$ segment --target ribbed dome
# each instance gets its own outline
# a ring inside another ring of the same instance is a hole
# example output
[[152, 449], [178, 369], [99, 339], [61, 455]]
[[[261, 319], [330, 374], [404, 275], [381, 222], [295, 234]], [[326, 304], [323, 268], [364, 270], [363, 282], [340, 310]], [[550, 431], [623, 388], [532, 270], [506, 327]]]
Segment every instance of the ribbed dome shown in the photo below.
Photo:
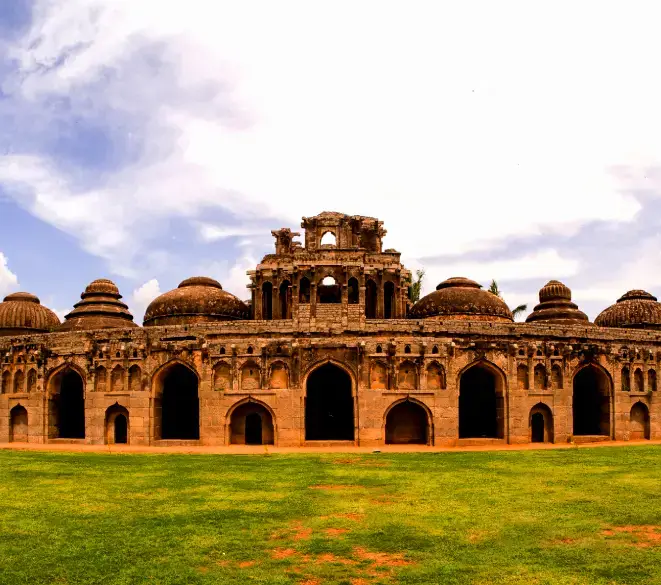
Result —
[[589, 324], [589, 320], [586, 314], [579, 310], [576, 304], [571, 301], [571, 290], [564, 284], [556, 280], [550, 280], [539, 292], [540, 303], [536, 306], [531, 314], [527, 317], [526, 322], [550, 323], [565, 324]]
[[60, 324], [59, 319], [55, 313], [46, 307], [41, 305], [38, 297], [26, 292], [17, 292], [4, 297], [4, 302], [0, 303], [0, 336], [6, 335], [25, 334], [50, 331]]
[[246, 304], [233, 295], [223, 290], [219, 282], [207, 277], [193, 277], [185, 280], [175, 289], [161, 295], [151, 302], [147, 309], [144, 319], [144, 326], [175, 325], [247, 319], [249, 315], [249, 310]]
[[75, 304], [73, 309], [65, 318], [65, 322], [59, 327], [57, 331], [75, 331], [116, 328], [138, 327], [133, 321], [133, 317], [129, 311], [127, 305], [119, 300], [122, 296], [114, 283], [107, 279], [98, 279], [89, 284], [81, 295], [81, 301]]
[[413, 307], [410, 314], [411, 318], [435, 318], [439, 320], [451, 319], [493, 321], [513, 321], [512, 313], [502, 299], [488, 291], [482, 290], [482, 286], [476, 282], [462, 277], [453, 277], [442, 282], [437, 286], [435, 291], [420, 299]]
[[600, 313], [595, 320], [595, 325], [609, 327], [639, 328], [650, 329], [661, 329], [661, 303], [657, 302], [657, 298], [646, 291], [640, 290], [631, 290], [624, 294], [617, 302]]

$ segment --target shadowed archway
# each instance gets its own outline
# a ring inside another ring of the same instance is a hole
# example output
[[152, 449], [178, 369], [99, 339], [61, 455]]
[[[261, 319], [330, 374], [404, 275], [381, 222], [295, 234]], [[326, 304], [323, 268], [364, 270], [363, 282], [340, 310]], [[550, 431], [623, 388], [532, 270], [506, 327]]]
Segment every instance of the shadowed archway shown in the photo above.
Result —
[[482, 362], [478, 362], [467, 369], [461, 374], [460, 381], [459, 410], [459, 438], [504, 438], [504, 402], [501, 379], [493, 368]]
[[28, 414], [26, 408], [21, 405], [16, 405], [11, 409], [10, 414], [9, 442], [28, 442]]
[[274, 444], [274, 430], [273, 417], [267, 408], [258, 402], [248, 401], [237, 406], [232, 412], [230, 416], [230, 444], [261, 445], [270, 445]]
[[166, 440], [198, 440], [200, 436], [199, 429], [199, 412], [198, 377], [191, 369], [181, 363], [174, 363], [159, 374], [155, 398], [155, 408], [156, 438]]
[[610, 436], [610, 407], [611, 385], [609, 378], [601, 369], [592, 365], [588, 365], [580, 370], [574, 377], [573, 384], [573, 434], [579, 436], [601, 435]]
[[84, 383], [80, 374], [73, 369], [66, 369], [56, 373], [52, 380], [49, 401], [49, 437], [63, 439], [85, 439], [85, 412]]
[[385, 440], [386, 444], [429, 444], [429, 427], [428, 414], [424, 407], [416, 402], [410, 400], [406, 400], [393, 406], [388, 412], [386, 416]]
[[338, 366], [331, 363], [327, 363], [317, 368], [307, 377], [305, 409], [305, 440], [354, 440], [354, 405], [351, 378], [347, 372]]

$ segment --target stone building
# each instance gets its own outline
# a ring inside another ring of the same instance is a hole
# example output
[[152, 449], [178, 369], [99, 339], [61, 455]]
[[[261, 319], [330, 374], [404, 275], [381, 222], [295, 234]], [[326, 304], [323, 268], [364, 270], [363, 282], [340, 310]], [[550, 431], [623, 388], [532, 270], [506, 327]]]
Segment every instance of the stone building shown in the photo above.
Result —
[[571, 300], [570, 289], [552, 280], [539, 291], [539, 302], [524, 323], [515, 322], [505, 302], [467, 278], [449, 278], [414, 305], [408, 300], [411, 274], [400, 262], [400, 252], [381, 246], [386, 232], [378, 219], [327, 212], [303, 220], [304, 245], [290, 229], [274, 230], [275, 248], [249, 275], [250, 302], [244, 302], [223, 290], [215, 279], [192, 277], [150, 303], [141, 328], [136, 323], [111, 280], [94, 280], [62, 322], [33, 295], [16, 292], [0, 304], [0, 441], [4, 442], [181, 445], [272, 444], [280, 446], [347, 444], [370, 446], [398, 443], [441, 445], [661, 439], [661, 400], [657, 391], [657, 368], [661, 355], [661, 304], [649, 293], [633, 289], [601, 313], [593, 325]]

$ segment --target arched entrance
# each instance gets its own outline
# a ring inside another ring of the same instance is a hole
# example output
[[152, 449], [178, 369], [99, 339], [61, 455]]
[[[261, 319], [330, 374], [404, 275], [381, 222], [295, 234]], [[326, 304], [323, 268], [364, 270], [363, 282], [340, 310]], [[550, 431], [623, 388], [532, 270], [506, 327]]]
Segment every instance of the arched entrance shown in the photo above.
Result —
[[126, 408], [116, 403], [106, 410], [106, 444], [128, 444], [129, 440], [129, 414]]
[[530, 412], [529, 424], [530, 428], [530, 441], [534, 443], [554, 442], [553, 416], [549, 407], [545, 404], [539, 403], [532, 408]]
[[28, 414], [26, 408], [20, 405], [17, 405], [12, 408], [10, 412], [10, 418], [9, 441], [12, 442], [28, 442]]
[[352, 393], [352, 383], [349, 374], [341, 368], [333, 364], [329, 363], [316, 368], [307, 378], [305, 407], [305, 432], [306, 440], [354, 440], [354, 403]]
[[198, 379], [195, 373], [189, 368], [179, 362], [168, 367], [160, 376], [160, 382], [155, 399], [156, 415], [156, 421], [160, 423], [160, 429], [157, 428], [156, 437], [165, 440], [199, 440], [199, 412]]
[[267, 408], [256, 402], [248, 401], [236, 407], [232, 412], [230, 418], [230, 444], [260, 445], [263, 444], [274, 444], [274, 428], [272, 415]]
[[504, 430], [504, 404], [501, 387], [494, 371], [486, 365], [479, 363], [472, 366], [461, 375], [460, 382], [459, 409], [459, 438], [503, 438]]
[[640, 402], [635, 403], [630, 410], [629, 433], [630, 440], [650, 440], [650, 422], [649, 411], [646, 405]]
[[51, 438], [81, 439], [85, 438], [85, 407], [83, 378], [71, 368], [57, 373], [53, 379], [49, 401], [49, 434]]
[[415, 402], [407, 400], [393, 406], [388, 412], [386, 416], [386, 427], [385, 431], [386, 439], [386, 444], [429, 444], [429, 426], [427, 413], [423, 407]]
[[573, 387], [573, 434], [579, 436], [605, 436], [610, 436], [610, 382], [607, 375], [600, 369], [591, 365], [583, 368], [574, 376]]

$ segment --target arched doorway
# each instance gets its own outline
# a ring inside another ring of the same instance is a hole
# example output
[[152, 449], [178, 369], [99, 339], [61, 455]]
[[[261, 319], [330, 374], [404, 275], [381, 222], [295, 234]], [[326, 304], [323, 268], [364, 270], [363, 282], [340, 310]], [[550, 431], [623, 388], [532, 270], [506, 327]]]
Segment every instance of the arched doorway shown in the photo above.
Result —
[[271, 320], [273, 317], [273, 286], [271, 282], [265, 282], [262, 286], [262, 319], [267, 320]]
[[274, 444], [274, 428], [272, 415], [267, 408], [260, 404], [255, 402], [250, 401], [241, 404], [233, 410], [230, 419], [230, 444], [242, 444], [251, 445]]
[[49, 404], [49, 434], [50, 438], [71, 439], [85, 439], [85, 407], [83, 378], [71, 368], [57, 373], [53, 379]]
[[593, 435], [610, 436], [610, 382], [607, 375], [600, 369], [591, 365], [583, 368], [574, 376], [573, 387], [573, 434], [579, 436]]
[[307, 378], [305, 409], [305, 432], [306, 440], [354, 440], [354, 403], [352, 393], [352, 383], [349, 374], [341, 368], [333, 364], [329, 363], [316, 368]]
[[199, 440], [199, 413], [198, 378], [192, 370], [180, 363], [175, 363], [161, 374], [160, 381], [155, 403], [157, 411], [156, 418], [160, 420], [160, 433], [155, 433], [160, 439], [169, 440]]
[[291, 319], [291, 284], [288, 280], [284, 280], [279, 287], [280, 319]]
[[459, 409], [459, 438], [503, 438], [504, 428], [504, 410], [503, 399], [495, 373], [487, 366], [483, 364], [474, 364], [461, 375], [460, 382]]
[[366, 283], [365, 300], [365, 314], [366, 318], [371, 319], [375, 319], [377, 315], [377, 288], [376, 284], [372, 279], [368, 279]]
[[629, 434], [630, 440], [650, 440], [650, 422], [649, 411], [646, 405], [640, 402], [633, 405], [630, 412], [629, 427]]
[[117, 403], [106, 409], [106, 444], [127, 444], [129, 441], [129, 413], [127, 409]]
[[10, 412], [10, 418], [9, 441], [12, 442], [28, 442], [28, 414], [26, 408], [20, 405], [17, 405], [12, 408]]
[[530, 441], [534, 443], [554, 442], [553, 417], [551, 410], [547, 405], [540, 403], [531, 408], [529, 421], [530, 429]]
[[429, 426], [427, 413], [423, 407], [415, 402], [407, 400], [392, 407], [388, 412], [386, 416], [386, 444], [429, 444]]

